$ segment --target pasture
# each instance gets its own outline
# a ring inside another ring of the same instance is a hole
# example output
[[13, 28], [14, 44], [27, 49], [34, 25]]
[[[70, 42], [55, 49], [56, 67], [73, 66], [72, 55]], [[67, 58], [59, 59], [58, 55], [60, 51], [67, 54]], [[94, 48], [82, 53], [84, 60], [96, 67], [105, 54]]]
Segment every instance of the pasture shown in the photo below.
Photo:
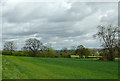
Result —
[[2, 55], [0, 55], [0, 81], [2, 80]]
[[118, 77], [118, 62], [114, 61], [102, 61], [87, 59], [82, 59], [64, 58], [48, 58], [32, 57], [8, 56], [2, 56], [2, 68], [3, 66], [2, 73], [2, 78], [5, 79], [117, 79]]

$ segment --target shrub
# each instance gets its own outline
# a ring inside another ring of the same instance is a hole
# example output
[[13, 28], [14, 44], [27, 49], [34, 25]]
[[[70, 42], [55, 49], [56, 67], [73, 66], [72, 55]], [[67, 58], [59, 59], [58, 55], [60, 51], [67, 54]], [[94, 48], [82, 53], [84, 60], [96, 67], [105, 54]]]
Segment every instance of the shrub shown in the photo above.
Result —
[[31, 56], [29, 54], [23, 52], [22, 51], [21, 56]]
[[12, 55], [17, 56], [22, 56], [22, 54], [20, 52], [16, 51], [15, 53], [14, 51]]
[[60, 56], [64, 58], [70, 58], [70, 55], [72, 54], [66, 53], [62, 52], [64, 53], [60, 53]]
[[48, 51], [39, 51], [36, 55], [36, 57], [48, 57]]
[[99, 60], [106, 61], [108, 60], [107, 57], [103, 56], [104, 57], [100, 57]]
[[49, 57], [54, 57], [56, 53], [52, 48], [50, 48], [48, 53]]
[[99, 54], [103, 56], [104, 57], [99, 59], [101, 60], [105, 60], [103, 59], [108, 60], [112, 60], [110, 59], [115, 60], [115, 57], [119, 56], [118, 55], [118, 51], [116, 50], [112, 52], [112, 53], [111, 55], [109, 50], [101, 50], [103, 51]]
[[16, 51], [17, 52], [13, 52], [12, 55], [15, 56], [30, 56], [30, 55], [24, 52]]
[[61, 57], [59, 53], [57, 53], [53, 56], [56, 58], [60, 58]]
[[12, 53], [8, 51], [2, 51], [2, 55], [11, 55]]

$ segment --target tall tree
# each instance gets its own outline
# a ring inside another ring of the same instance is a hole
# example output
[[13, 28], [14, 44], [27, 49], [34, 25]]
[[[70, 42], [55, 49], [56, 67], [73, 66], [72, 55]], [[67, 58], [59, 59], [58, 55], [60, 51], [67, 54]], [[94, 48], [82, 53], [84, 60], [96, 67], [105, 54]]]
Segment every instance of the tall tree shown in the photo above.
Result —
[[23, 46], [24, 50], [25, 50], [29, 51], [30, 55], [31, 53], [33, 57], [36, 56], [37, 52], [38, 54], [38, 50], [42, 48], [42, 44], [39, 40], [34, 38], [31, 38], [25, 41], [25, 43], [24, 48]]
[[12, 41], [8, 41], [10, 42], [5, 42], [3, 50], [6, 51], [12, 52], [11, 53], [12, 55], [13, 50], [14, 52], [16, 48], [17, 50], [16, 44]]
[[98, 32], [93, 36], [98, 39], [99, 39], [102, 44], [102, 45], [104, 48], [105, 49], [109, 51], [107, 58], [109, 60], [113, 61], [114, 59], [114, 48], [118, 46], [118, 27], [113, 27], [112, 25], [106, 26], [108, 27], [104, 26], [101, 25], [96, 28], [98, 28]]

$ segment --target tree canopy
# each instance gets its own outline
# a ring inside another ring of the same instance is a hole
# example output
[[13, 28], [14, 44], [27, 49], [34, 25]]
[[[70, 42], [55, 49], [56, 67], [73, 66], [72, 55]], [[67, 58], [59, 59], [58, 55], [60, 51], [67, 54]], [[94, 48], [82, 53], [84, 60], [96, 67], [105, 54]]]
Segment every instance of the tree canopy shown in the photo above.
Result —
[[42, 44], [39, 40], [34, 38], [31, 38], [25, 41], [25, 43], [24, 48], [23, 46], [24, 50], [28, 50], [32, 55], [32, 56], [36, 56], [36, 54], [37, 54], [39, 49], [42, 49]]

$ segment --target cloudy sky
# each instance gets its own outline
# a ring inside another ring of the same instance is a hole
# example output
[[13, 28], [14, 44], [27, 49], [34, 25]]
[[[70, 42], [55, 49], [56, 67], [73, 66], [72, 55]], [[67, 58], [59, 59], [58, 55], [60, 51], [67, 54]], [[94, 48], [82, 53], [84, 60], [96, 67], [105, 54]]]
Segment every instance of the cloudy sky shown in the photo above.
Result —
[[100, 43], [95, 39], [91, 36], [97, 32], [97, 28], [95, 28], [99, 25], [107, 25], [111, 24], [113, 25], [117, 25], [118, 17], [118, 5], [117, 1], [116, 3], [110, 2], [112, 3], [104, 2], [97, 2], [99, 3], [91, 2], [23, 2], [17, 3], [11, 2], [13, 3], [5, 2], [3, 6], [3, 10], [2, 15], [3, 13], [2, 20], [3, 18], [2, 27], [2, 35], [3, 45], [5, 41], [14, 41], [17, 43], [18, 49], [22, 49], [20, 48], [23, 47], [24, 44], [26, 39], [32, 38], [36, 38], [40, 40], [43, 44], [50, 43], [51, 43], [53, 48], [56, 49], [60, 49], [65, 47], [69, 48], [72, 46], [83, 45], [88, 48], [98, 48], [100, 47]]

